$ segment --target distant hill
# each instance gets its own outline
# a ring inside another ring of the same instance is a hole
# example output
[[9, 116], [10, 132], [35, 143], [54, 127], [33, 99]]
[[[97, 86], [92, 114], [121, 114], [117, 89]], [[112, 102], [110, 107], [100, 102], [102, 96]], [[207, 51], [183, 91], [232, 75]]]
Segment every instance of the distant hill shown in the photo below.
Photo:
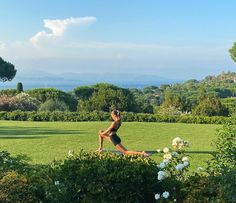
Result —
[[223, 72], [222, 73], [216, 76], [209, 76], [205, 77], [204, 81], [227, 81], [236, 82], [236, 72], [226, 72], [228, 73]]
[[132, 88], [142, 88], [146, 86], [154, 85], [158, 86], [162, 84], [173, 84], [181, 81], [174, 80], [153, 75], [144, 74], [144, 75], [140, 74], [122, 73], [68, 73], [54, 74], [41, 71], [29, 71], [25, 72], [18, 72], [17, 76], [12, 82], [1, 85], [4, 88], [14, 88], [17, 82], [23, 82], [25, 89], [37, 88], [42, 87], [52, 87], [60, 89], [66, 91], [71, 90], [77, 86], [85, 85], [89, 85], [101, 82], [105, 82], [110, 83], [117, 85], [121, 87]]

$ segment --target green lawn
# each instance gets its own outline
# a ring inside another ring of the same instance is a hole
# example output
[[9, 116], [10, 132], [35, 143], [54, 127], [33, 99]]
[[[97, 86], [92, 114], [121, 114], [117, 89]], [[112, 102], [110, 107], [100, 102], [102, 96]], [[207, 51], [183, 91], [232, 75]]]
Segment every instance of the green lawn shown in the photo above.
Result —
[[[5, 121], [0, 121], [0, 149], [9, 151], [13, 154], [25, 154], [31, 158], [32, 163], [47, 163], [55, 159], [63, 159], [67, 156], [68, 150], [74, 150], [74, 152], [78, 152], [82, 149], [90, 151], [94, 151], [97, 147], [98, 138], [97, 134], [98, 130], [106, 128], [109, 124], [108, 122], [80, 122], [76, 123], [68, 122], [27, 122]], [[122, 144], [127, 148], [133, 150], [139, 150], [156, 151], [157, 148], [170, 147], [172, 139], [178, 136], [189, 141], [192, 145], [188, 150], [188, 152], [191, 157], [191, 167], [194, 169], [199, 166], [204, 166], [204, 162], [211, 157], [210, 153], [215, 149], [211, 144], [216, 135], [216, 129], [221, 126], [215, 125], [192, 124], [168, 123], [143, 123], [133, 122], [131, 123], [123, 123], [119, 133], [122, 140]], [[113, 144], [106, 142], [104, 144], [105, 149], [110, 150], [114, 150]], [[151, 158], [160, 161], [161, 159], [161, 155], [156, 153], [155, 152]]]

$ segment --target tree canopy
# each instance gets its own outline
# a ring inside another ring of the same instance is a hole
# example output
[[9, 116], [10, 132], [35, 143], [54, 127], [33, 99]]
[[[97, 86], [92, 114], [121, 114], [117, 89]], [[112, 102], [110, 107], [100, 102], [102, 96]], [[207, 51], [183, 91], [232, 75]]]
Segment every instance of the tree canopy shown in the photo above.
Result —
[[231, 58], [236, 62], [236, 42], [235, 42], [230, 50], [229, 50]]
[[0, 57], [0, 81], [2, 82], [11, 81], [15, 76], [17, 71], [14, 66], [14, 65], [10, 63], [5, 61]]

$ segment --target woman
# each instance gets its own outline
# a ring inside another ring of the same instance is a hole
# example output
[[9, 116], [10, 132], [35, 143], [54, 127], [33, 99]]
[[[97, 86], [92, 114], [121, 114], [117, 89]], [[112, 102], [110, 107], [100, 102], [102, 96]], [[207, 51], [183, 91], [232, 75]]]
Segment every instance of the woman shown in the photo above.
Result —
[[116, 149], [120, 151], [125, 154], [134, 155], [139, 155], [148, 156], [148, 155], [144, 150], [143, 152], [131, 151], [127, 150], [121, 143], [121, 139], [120, 138], [116, 133], [121, 125], [121, 118], [120, 113], [118, 110], [114, 110], [111, 112], [111, 116], [113, 120], [113, 121], [109, 128], [106, 130], [100, 130], [98, 134], [99, 138], [99, 147], [96, 151], [96, 152], [100, 152], [102, 151], [103, 143], [103, 139], [105, 139], [113, 143]]

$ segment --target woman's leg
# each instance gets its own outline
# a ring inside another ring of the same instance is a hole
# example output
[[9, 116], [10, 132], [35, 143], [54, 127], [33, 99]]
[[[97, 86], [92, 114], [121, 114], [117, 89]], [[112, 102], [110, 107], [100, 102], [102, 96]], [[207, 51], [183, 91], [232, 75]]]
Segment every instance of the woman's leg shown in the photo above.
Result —
[[117, 150], [118, 150], [125, 154], [132, 155], [139, 155], [150, 156], [144, 151], [140, 152], [136, 151], [132, 151], [128, 150], [120, 143], [121, 144], [118, 144], [115, 146]]
[[99, 152], [102, 151], [103, 145], [103, 140], [105, 139], [109, 141], [110, 141], [110, 139], [109, 135], [103, 135], [102, 132], [104, 131], [99, 131], [98, 135], [99, 139], [99, 146], [97, 150], [95, 151]]

